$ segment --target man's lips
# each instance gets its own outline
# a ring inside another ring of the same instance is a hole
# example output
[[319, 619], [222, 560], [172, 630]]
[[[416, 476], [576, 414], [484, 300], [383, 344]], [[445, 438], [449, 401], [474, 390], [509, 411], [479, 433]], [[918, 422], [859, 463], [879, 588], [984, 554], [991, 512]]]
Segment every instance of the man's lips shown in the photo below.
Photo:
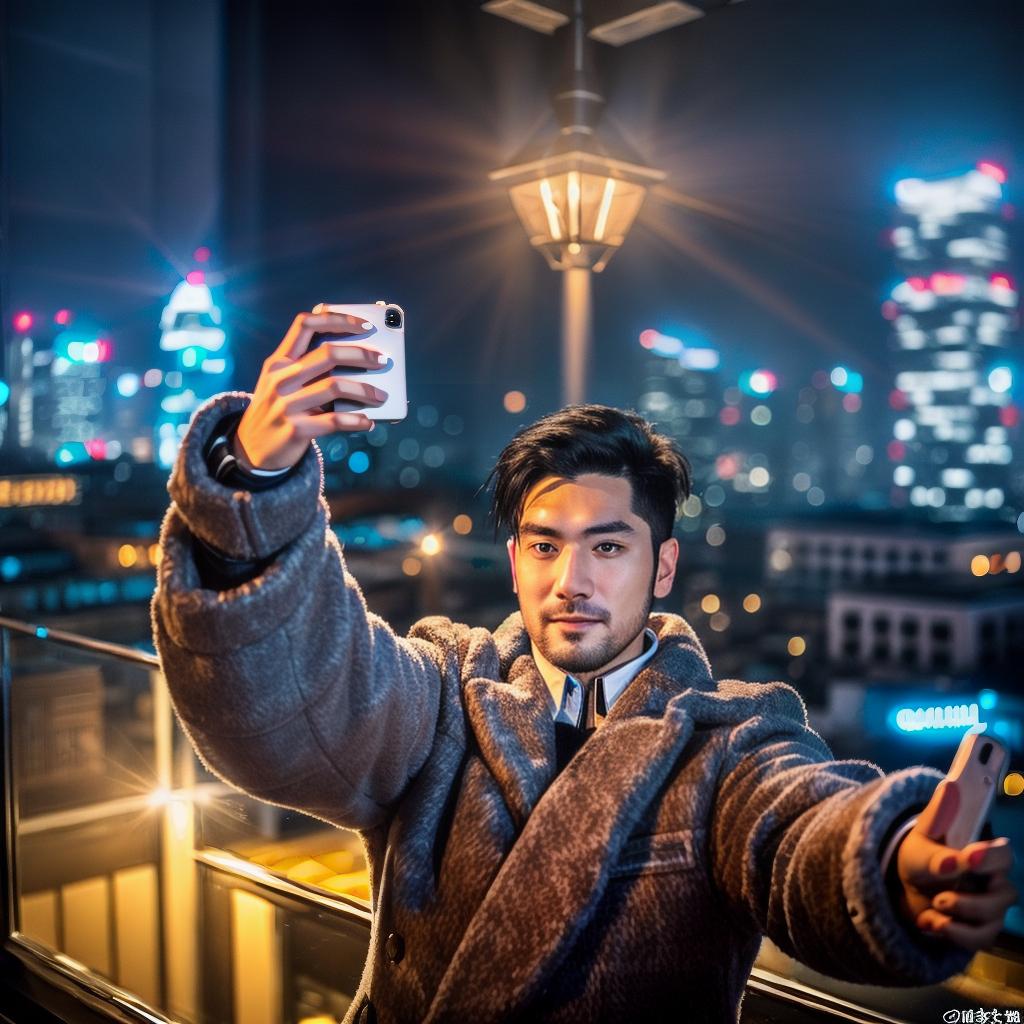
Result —
[[602, 620], [596, 618], [582, 617], [577, 617], [555, 617], [550, 621], [574, 624], [598, 623]]

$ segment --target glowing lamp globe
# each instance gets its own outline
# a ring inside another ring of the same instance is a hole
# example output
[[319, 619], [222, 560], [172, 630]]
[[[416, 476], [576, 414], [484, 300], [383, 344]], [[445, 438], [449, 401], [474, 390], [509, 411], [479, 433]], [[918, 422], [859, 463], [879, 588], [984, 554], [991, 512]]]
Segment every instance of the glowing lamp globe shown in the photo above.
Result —
[[541, 252], [552, 269], [585, 268], [600, 272], [624, 241], [641, 207], [648, 187], [664, 179], [664, 172], [632, 162], [581, 149], [575, 149], [503, 168], [491, 173], [490, 179], [506, 186], [514, 208], [532, 245]]

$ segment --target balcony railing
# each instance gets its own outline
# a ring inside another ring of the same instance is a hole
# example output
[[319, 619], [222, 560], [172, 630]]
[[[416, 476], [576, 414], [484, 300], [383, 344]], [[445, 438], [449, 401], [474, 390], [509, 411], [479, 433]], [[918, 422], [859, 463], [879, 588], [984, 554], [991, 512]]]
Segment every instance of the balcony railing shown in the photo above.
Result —
[[[142, 651], [0, 616], [5, 844], [0, 857], [4, 938], [0, 964], [0, 1009], [25, 1001], [35, 1019], [92, 1020], [279, 1023], [341, 1019], [356, 989], [367, 951], [371, 910], [360, 838], [315, 819], [254, 800], [207, 772], [177, 723], [157, 657]], [[952, 1007], [1012, 1006], [1024, 1003], [1024, 957], [1014, 949], [976, 957], [969, 974], [932, 989], [897, 990], [844, 985], [805, 969], [765, 941], [744, 1002], [743, 1021], [817, 1019], [821, 1013], [852, 1021], [935, 1020]]]

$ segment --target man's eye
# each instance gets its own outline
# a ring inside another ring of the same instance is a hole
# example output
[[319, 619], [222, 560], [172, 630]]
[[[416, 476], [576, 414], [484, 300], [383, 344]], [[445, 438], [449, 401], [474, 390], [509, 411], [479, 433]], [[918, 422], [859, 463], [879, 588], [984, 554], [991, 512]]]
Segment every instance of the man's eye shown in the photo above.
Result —
[[551, 544], [547, 542], [538, 542], [533, 545], [533, 549], [541, 554], [549, 553], [548, 552], [540, 550], [542, 548], [554, 548]]
[[617, 550], [621, 550], [624, 546], [613, 542], [603, 542], [597, 546], [600, 548], [610, 548], [614, 551], [607, 551], [603, 553], [612, 553]]

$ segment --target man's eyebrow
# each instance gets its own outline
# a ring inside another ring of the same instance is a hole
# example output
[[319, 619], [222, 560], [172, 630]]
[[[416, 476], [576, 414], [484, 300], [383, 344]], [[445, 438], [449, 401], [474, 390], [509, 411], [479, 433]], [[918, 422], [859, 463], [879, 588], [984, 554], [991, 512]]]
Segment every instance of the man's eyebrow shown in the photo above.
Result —
[[[583, 536], [587, 537], [597, 535], [616, 533], [624, 533], [631, 534], [636, 532], [633, 526], [621, 520], [616, 520], [587, 527], [583, 531]], [[519, 533], [533, 535], [550, 537], [561, 539], [562, 535], [558, 530], [541, 524], [527, 521], [520, 524]]]

